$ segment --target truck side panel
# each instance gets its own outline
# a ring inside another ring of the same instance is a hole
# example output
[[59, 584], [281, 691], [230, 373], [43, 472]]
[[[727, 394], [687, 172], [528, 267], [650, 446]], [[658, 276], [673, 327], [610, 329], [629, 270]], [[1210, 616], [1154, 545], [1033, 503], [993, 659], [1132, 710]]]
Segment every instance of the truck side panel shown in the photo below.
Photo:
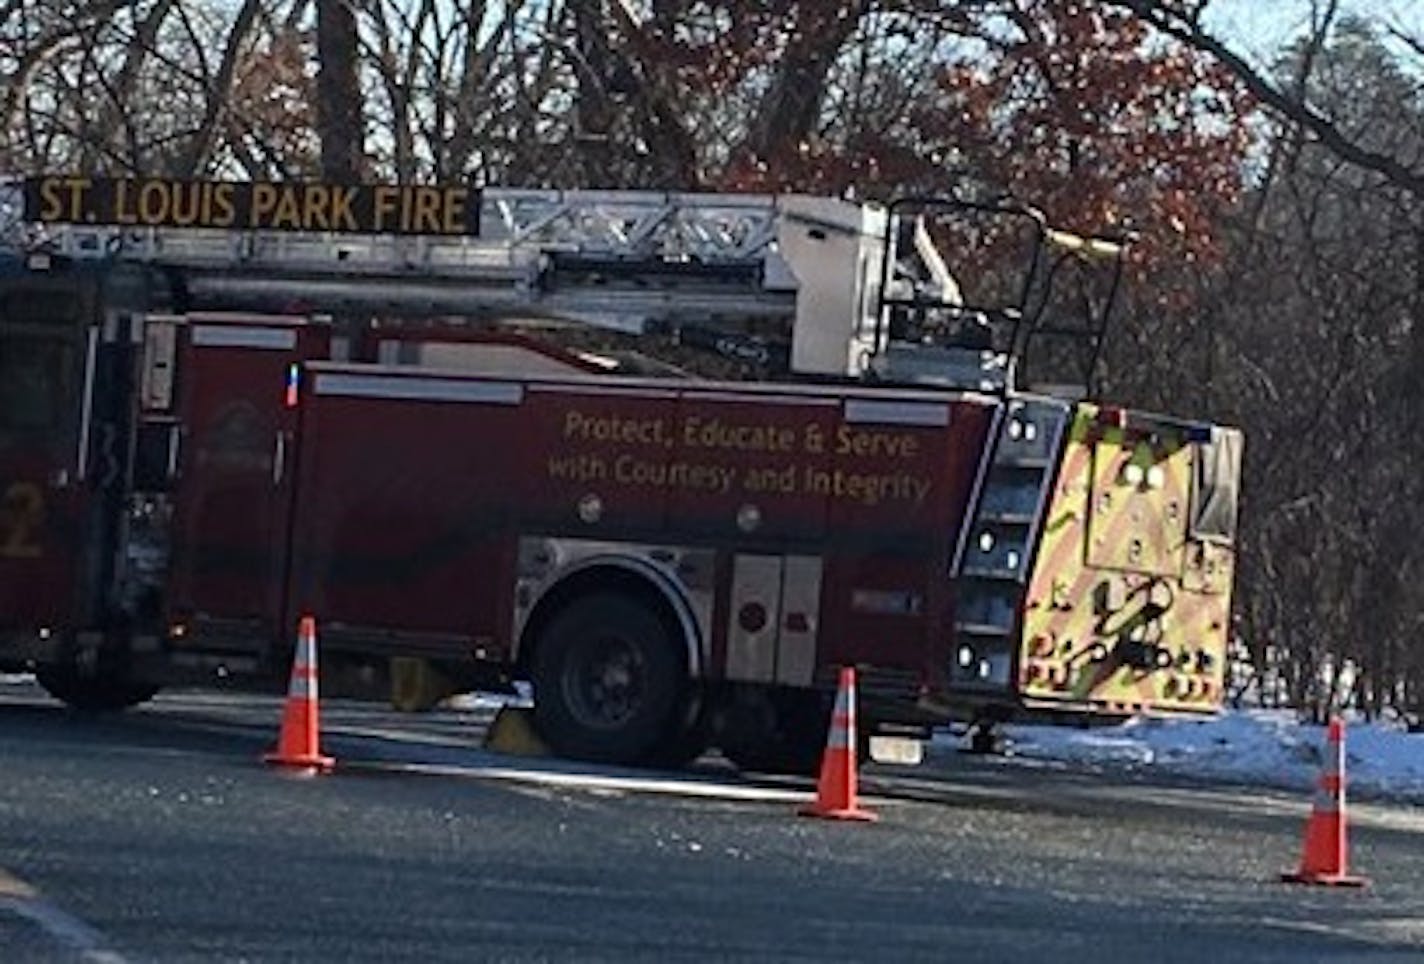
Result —
[[666, 536], [670, 488], [665, 483], [670, 457], [675, 450], [673, 431], [677, 400], [675, 390], [611, 384], [604, 386], [570, 385], [555, 383], [531, 383], [519, 419], [518, 443], [509, 450], [517, 460], [510, 477], [520, 481], [508, 494], [514, 513], [527, 531], [595, 536], [614, 530], [627, 539], [656, 541]]
[[879, 681], [870, 673], [865, 688], [870, 693], [879, 685], [896, 688], [926, 683], [937, 688], [942, 682], [947, 621], [953, 618], [949, 563], [963, 523], [975, 473], [983, 454], [993, 409], [990, 404], [961, 402], [872, 403], [850, 400], [836, 434], [829, 524], [837, 549], [828, 560], [823, 612], [827, 630], [822, 642], [822, 665], [867, 664], [914, 671], [913, 677], [902, 672]]
[[[516, 541], [532, 536], [616, 546], [706, 547], [717, 551], [716, 603], [704, 648], [708, 677], [809, 684], [817, 668], [852, 662], [892, 667], [917, 687], [936, 678], [949, 590], [948, 567], [990, 421], [993, 402], [764, 390], [606, 380], [503, 380], [387, 367], [316, 365], [303, 406], [301, 467], [293, 541], [293, 604], [313, 608], [332, 633], [359, 636], [367, 649], [387, 637], [427, 637], [426, 652], [470, 647], [510, 653]], [[754, 654], [756, 636], [776, 653]], [[763, 614], [731, 610], [756, 602]], [[729, 631], [736, 634], [737, 655], [729, 652]]]
[[750, 392], [716, 386], [650, 388], [531, 385], [526, 415], [532, 462], [525, 474], [530, 525], [592, 538], [716, 546], [721, 552], [708, 675], [752, 682], [812, 682], [807, 663], [828, 667], [849, 662], [895, 667], [915, 687], [940, 673], [937, 636], [948, 597], [948, 566], [990, 420], [992, 403], [762, 390]]
[[[674, 431], [678, 448], [670, 463], [670, 515], [681, 532], [733, 542], [742, 550], [786, 553], [823, 552], [829, 496], [813, 486], [818, 475], [826, 470], [830, 457], [830, 440], [840, 407], [836, 398], [687, 390], [681, 394]], [[679, 471], [692, 478], [701, 465], [721, 473], [708, 485], [679, 484]]]
[[471, 640], [490, 637], [506, 622], [514, 562], [509, 520], [511, 509], [519, 495], [518, 464], [524, 424], [517, 418], [524, 391], [518, 383], [377, 373], [390, 369], [339, 371], [317, 369], [303, 400], [302, 447], [292, 543], [291, 606], [320, 616], [332, 638], [361, 634], [367, 647], [404, 638], [403, 646], [468, 653]]
[[185, 427], [173, 527], [173, 561], [168, 592], [171, 619], [188, 627], [189, 636], [226, 648], [249, 649], [288, 635], [283, 618], [282, 579], [291, 499], [297, 412], [287, 389], [294, 363], [326, 352], [327, 330], [287, 320], [194, 318], [184, 329], [179, 368], [181, 418]]

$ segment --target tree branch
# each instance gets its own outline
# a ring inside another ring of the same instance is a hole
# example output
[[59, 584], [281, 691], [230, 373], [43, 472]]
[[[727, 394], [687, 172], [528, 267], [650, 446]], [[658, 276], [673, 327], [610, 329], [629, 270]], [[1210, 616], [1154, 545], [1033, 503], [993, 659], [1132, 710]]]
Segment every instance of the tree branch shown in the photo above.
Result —
[[1326, 148], [1354, 165], [1381, 175], [1384, 179], [1416, 196], [1424, 197], [1424, 170], [1406, 165], [1397, 158], [1367, 148], [1341, 131], [1337, 125], [1301, 99], [1287, 94], [1223, 42], [1209, 34], [1198, 22], [1185, 16], [1166, 0], [1112, 0], [1116, 5], [1137, 15], [1151, 26], [1199, 51], [1210, 55], [1234, 74], [1250, 93], [1271, 110], [1306, 129]]

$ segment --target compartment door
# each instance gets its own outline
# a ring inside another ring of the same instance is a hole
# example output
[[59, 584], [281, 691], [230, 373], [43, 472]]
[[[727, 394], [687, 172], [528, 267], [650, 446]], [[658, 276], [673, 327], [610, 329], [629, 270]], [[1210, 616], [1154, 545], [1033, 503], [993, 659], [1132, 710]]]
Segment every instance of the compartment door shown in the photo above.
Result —
[[734, 560], [730, 603], [726, 675], [731, 680], [772, 683], [791, 686], [811, 686], [815, 674], [823, 560], [812, 556], [737, 555]]
[[178, 378], [179, 420], [183, 426], [175, 504], [169, 609], [173, 619], [186, 622], [196, 640], [227, 648], [259, 649], [280, 630], [299, 410], [288, 385], [298, 363], [327, 354], [328, 329], [280, 319], [218, 321], [193, 319], [184, 327], [179, 351]]

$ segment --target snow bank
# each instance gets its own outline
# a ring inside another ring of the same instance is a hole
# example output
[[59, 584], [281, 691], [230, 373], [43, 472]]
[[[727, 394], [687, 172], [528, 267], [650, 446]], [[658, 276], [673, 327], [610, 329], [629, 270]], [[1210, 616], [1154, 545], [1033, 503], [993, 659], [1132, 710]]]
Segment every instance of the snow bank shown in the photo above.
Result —
[[[1011, 726], [1006, 729], [1012, 752], [1018, 756], [1090, 766], [1140, 769], [1177, 777], [1307, 790], [1317, 778], [1326, 735], [1324, 726], [1300, 724], [1291, 712], [1276, 710], [1241, 710], [1204, 720], [1166, 720], [1132, 719], [1121, 725], [1088, 729], [1034, 725]], [[1347, 773], [1352, 792], [1361, 796], [1424, 803], [1424, 734], [1411, 734], [1398, 724], [1349, 722], [1346, 739]]]

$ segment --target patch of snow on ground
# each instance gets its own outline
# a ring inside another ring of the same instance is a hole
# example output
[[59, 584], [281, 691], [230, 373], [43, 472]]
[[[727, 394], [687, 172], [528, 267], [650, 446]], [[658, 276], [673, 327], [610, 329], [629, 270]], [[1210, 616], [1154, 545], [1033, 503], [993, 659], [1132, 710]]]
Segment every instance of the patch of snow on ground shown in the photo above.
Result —
[[516, 693], [510, 694], [483, 692], [479, 691], [457, 694], [443, 701], [444, 706], [451, 709], [467, 711], [485, 709], [497, 709], [507, 706], [528, 708], [532, 706], [532, 687], [526, 682], [518, 681], [513, 684]]
[[[1240, 710], [1203, 720], [1157, 720], [1136, 718], [1118, 726], [1083, 729], [1065, 726], [1017, 725], [1005, 728], [1012, 752], [1020, 757], [1096, 767], [1140, 769], [1185, 778], [1303, 790], [1315, 786], [1326, 741], [1325, 726], [1300, 724], [1292, 712], [1275, 710]], [[1410, 734], [1399, 724], [1350, 722], [1346, 736], [1348, 786], [1361, 796], [1424, 802], [1424, 733]]]

